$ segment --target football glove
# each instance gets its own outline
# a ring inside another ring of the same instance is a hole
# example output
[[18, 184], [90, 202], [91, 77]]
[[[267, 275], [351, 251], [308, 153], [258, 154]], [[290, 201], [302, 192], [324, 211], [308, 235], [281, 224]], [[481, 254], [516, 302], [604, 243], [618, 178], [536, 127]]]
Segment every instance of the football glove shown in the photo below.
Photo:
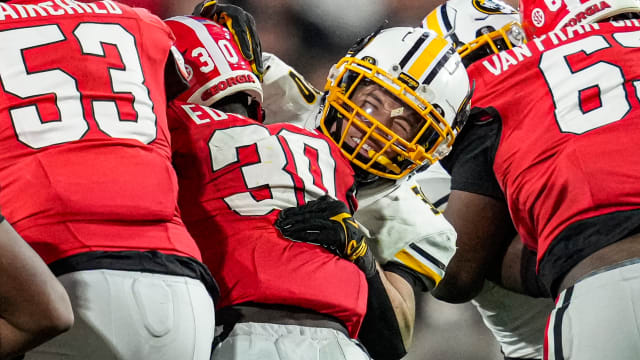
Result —
[[276, 228], [287, 238], [292, 240], [314, 244], [322, 246], [331, 252], [354, 263], [362, 270], [367, 278], [376, 275], [376, 265], [374, 256], [367, 244], [367, 237], [358, 223], [354, 220], [345, 203], [325, 195], [302, 206], [288, 208], [281, 211], [275, 223]]
[[244, 58], [250, 62], [254, 74], [262, 81], [264, 70], [260, 40], [258, 36], [255, 21], [253, 16], [241, 8], [237, 6], [229, 4], [221, 4], [214, 0], [204, 0], [194, 8], [193, 15], [204, 17], [227, 27], [232, 34], [241, 51]]

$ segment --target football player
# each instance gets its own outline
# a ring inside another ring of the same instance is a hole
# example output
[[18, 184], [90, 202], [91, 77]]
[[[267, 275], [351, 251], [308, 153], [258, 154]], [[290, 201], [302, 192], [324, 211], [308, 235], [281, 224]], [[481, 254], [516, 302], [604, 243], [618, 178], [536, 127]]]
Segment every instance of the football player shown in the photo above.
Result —
[[[550, 294], [556, 298], [556, 306], [550, 316], [545, 339], [545, 359], [634, 359], [640, 352], [636, 329], [640, 323], [635, 306], [639, 301], [640, 245], [637, 232], [640, 221], [640, 202], [639, 169], [634, 156], [640, 149], [632, 134], [640, 130], [640, 113], [635, 79], [640, 76], [638, 66], [638, 2], [614, 1], [591, 2], [575, 1], [523, 1], [519, 4], [522, 23], [529, 42], [525, 45], [493, 55], [471, 65], [467, 70], [478, 86], [474, 104], [485, 108], [473, 115], [452, 152], [452, 190], [448, 205], [451, 219], [461, 238], [471, 236], [488, 245], [510, 240], [503, 232], [512, 222], [521, 238], [507, 250], [502, 280], [505, 285], [536, 295]], [[465, 282], [446, 282], [447, 292], [472, 296]], [[494, 253], [474, 260], [481, 266], [498, 262]]]
[[[402, 333], [399, 346], [402, 353], [390, 355], [390, 351], [400, 351], [396, 348], [389, 349], [393, 343], [385, 342], [387, 353], [379, 353], [381, 358], [398, 358], [404, 354], [404, 340], [410, 338], [413, 318], [413, 294], [409, 285], [414, 284], [415, 278], [408, 282], [396, 274], [383, 271], [371, 272], [372, 268], [359, 261], [372, 254], [362, 248], [346, 248], [345, 240], [355, 239], [361, 242], [363, 238], [357, 225], [350, 225], [349, 211], [343, 203], [320, 196], [326, 192], [343, 200], [349, 199], [342, 190], [336, 193], [336, 187], [345, 188], [354, 181], [350, 164], [340, 155], [341, 151], [316, 130], [304, 130], [296, 126], [282, 124], [270, 125], [266, 127], [253, 124], [249, 128], [242, 122], [236, 123], [235, 130], [224, 130], [234, 122], [192, 120], [193, 115], [187, 118], [188, 130], [176, 131], [174, 138], [187, 138], [190, 130], [195, 132], [193, 122], [202, 122], [201, 128], [209, 127], [209, 131], [196, 142], [192, 140], [175, 142], [175, 147], [181, 144], [184, 148], [174, 153], [174, 161], [186, 160], [175, 166], [187, 170], [194, 167], [193, 156], [180, 155], [195, 152], [190, 144], [195, 143], [201, 149], [203, 162], [199, 170], [191, 169], [191, 175], [178, 176], [194, 183], [182, 186], [183, 193], [192, 192], [187, 198], [195, 199], [183, 207], [193, 209], [193, 217], [183, 212], [185, 219], [194, 218], [193, 224], [204, 243], [212, 241], [211, 229], [223, 231], [232, 239], [216, 238], [217, 242], [231, 243], [219, 249], [219, 245], [210, 244], [211, 253], [214, 272], [220, 271], [227, 275], [219, 277], [231, 287], [227, 304], [232, 305], [219, 310], [219, 320], [230, 325], [221, 339], [225, 339], [216, 351], [216, 355], [246, 358], [251, 348], [239, 349], [232, 344], [264, 332], [261, 328], [279, 328], [284, 319], [292, 320], [291, 309], [281, 305], [300, 306], [307, 309], [291, 325], [298, 323], [308, 326], [308, 319], [304, 320], [311, 309], [322, 314], [330, 314], [346, 325], [352, 338], [358, 331], [359, 323], [363, 322], [362, 313], [354, 313], [354, 303], [342, 294], [330, 288], [326, 290], [340, 296], [332, 296], [322, 290], [322, 286], [343, 287], [347, 284], [335, 284], [342, 276], [335, 275], [335, 279], [324, 285], [320, 283], [333, 278], [330, 274], [336, 265], [317, 267], [319, 259], [331, 259], [333, 255], [318, 247], [307, 248], [302, 242], [292, 245], [276, 232], [271, 223], [279, 213], [278, 209], [305, 204], [300, 208], [291, 208], [286, 211], [287, 216], [281, 216], [278, 224], [286, 235], [293, 238], [322, 245], [334, 252], [355, 261], [365, 273], [369, 289], [369, 297], [362, 293], [362, 300], [369, 299], [369, 304], [361, 304], [370, 310], [360, 331], [360, 338], [366, 338], [365, 333], [389, 334], [394, 339]], [[363, 97], [377, 99], [395, 110], [393, 118], [398, 118], [398, 122], [404, 121], [410, 127], [413, 122], [424, 125], [419, 128], [426, 137], [435, 142], [426, 152], [422, 146], [405, 148], [416, 152], [413, 156], [431, 156], [438, 146], [446, 152], [445, 141], [435, 136], [435, 126], [442, 127], [453, 137], [455, 133], [440, 115], [431, 115], [435, 107], [400, 83], [395, 82], [399, 95], [410, 96], [421, 104], [414, 107], [423, 106], [419, 115], [411, 105], [402, 106], [385, 90], [370, 87], [368, 82], [357, 80], [350, 83], [361, 90], [375, 91], [375, 95]], [[466, 73], [454, 71], [462, 68], [456, 54], [448, 61], [454, 51], [449, 51], [447, 42], [431, 33], [408, 28], [391, 30], [370, 44], [371, 48], [358, 56], [374, 56], [391, 43], [399, 43], [407, 54], [418, 41], [423, 42], [425, 47], [414, 49], [415, 55], [425, 55], [423, 59], [435, 54], [424, 54], [426, 46], [430, 44], [436, 48], [435, 55], [444, 55], [437, 59], [444, 63], [446, 68], [462, 78], [457, 80], [466, 81]], [[222, 88], [229, 85], [229, 81], [221, 81], [226, 85], [210, 87], [220, 83], [220, 79], [203, 81], [198, 73], [209, 61], [201, 52], [193, 49], [206, 49], [210, 57], [221, 51], [200, 44], [203, 39], [196, 39], [191, 45], [187, 41], [189, 34], [185, 34], [184, 52], [194, 56], [187, 56], [186, 62], [193, 70], [196, 85], [193, 92], [185, 94], [187, 100], [209, 105], [215, 101], [215, 107], [226, 105], [227, 101], [211, 98]], [[413, 210], [425, 210], [434, 217], [430, 229], [440, 237], [440, 252], [436, 252], [437, 259], [429, 258], [437, 263], [446, 262], [453, 249], [452, 242], [455, 238], [450, 226], [441, 216], [437, 217], [425, 203], [408, 187], [403, 187], [407, 192], [396, 194], [396, 187], [386, 186], [386, 194], [392, 194], [385, 204], [400, 208], [397, 204], [403, 198], [418, 204]], [[272, 67], [268, 72], [277, 77], [285, 75], [287, 84], [292, 84], [298, 95], [306, 99], [307, 103], [317, 105], [314, 101], [317, 95], [297, 73], [292, 72], [284, 74]], [[191, 33], [203, 34], [203, 30], [195, 32], [198, 26], [210, 26], [191, 18], [169, 19], [169, 21], [180, 42], [186, 29]], [[401, 285], [394, 288], [404, 293], [400, 300], [408, 302], [397, 309], [408, 308], [402, 315], [390, 309], [387, 297], [393, 302], [397, 296], [386, 281]], [[402, 171], [415, 167], [425, 160], [418, 161], [412, 160], [394, 166], [387, 162], [385, 166], [373, 165], [381, 172], [389, 171], [392, 177], [397, 169], [403, 167]], [[201, 192], [202, 185], [192, 185], [203, 182], [202, 172], [218, 178], [223, 184], [213, 187], [214, 181], [210, 184], [208, 193]], [[291, 331], [284, 327], [277, 334], [265, 340], [265, 346], [272, 348], [276, 338], [284, 336], [282, 343], [292, 335], [280, 332]], [[442, 86], [452, 80], [437, 73], [439, 67], [432, 76], [432, 86]], [[352, 56], [340, 77], [351, 74], [352, 65], [356, 63], [358, 68], [366, 63]], [[299, 234], [317, 230], [322, 234], [322, 239], [299, 238]], [[463, 102], [468, 89], [448, 94], [456, 101]], [[246, 222], [257, 222], [265, 224], [257, 227], [272, 235], [267, 236], [255, 232], [255, 227], [247, 226]], [[397, 159], [397, 155], [384, 152], [384, 146], [379, 148], [382, 152], [377, 155], [364, 155]], [[405, 240], [427, 244], [430, 239], [420, 238], [423, 233]], [[446, 115], [451, 124], [456, 120], [456, 108], [447, 108], [450, 112]], [[361, 135], [362, 143], [378, 147], [378, 143]], [[288, 109], [279, 110], [276, 106], [270, 118], [276, 118], [282, 113], [287, 113]], [[230, 58], [237, 61], [239, 56], [219, 58], [225, 68]], [[342, 303], [340, 308], [327, 308], [327, 301]], [[268, 252], [264, 244], [269, 237], [274, 239], [269, 241], [274, 252]], [[441, 276], [441, 269], [431, 263], [435, 277]], [[228, 34], [222, 40], [223, 47], [227, 47], [232, 38]], [[395, 144], [384, 145], [389, 148], [393, 145], [404, 146], [408, 144], [403, 138]], [[260, 250], [262, 261], [256, 262], [254, 248]], [[205, 116], [211, 111], [198, 109], [196, 117]], [[343, 101], [336, 99], [332, 106], [347, 106]], [[296, 218], [307, 228], [292, 226]], [[393, 246], [399, 247], [392, 255], [398, 252], [403, 246], [398, 240]], [[360, 108], [362, 100], [358, 100], [359, 113], [370, 111]], [[244, 266], [236, 266], [229, 262], [235, 259]], [[184, 114], [186, 104], [174, 114]], [[219, 220], [223, 222], [216, 226], [206, 223]], [[212, 42], [207, 40], [208, 45], [221, 44], [220, 40]], [[402, 324], [406, 318], [409, 323], [405, 330]], [[415, 243], [413, 253], [422, 249]], [[436, 125], [432, 116], [443, 121]], [[286, 247], [290, 251], [276, 250], [281, 246]], [[356, 249], [362, 249], [362, 253], [355, 257]], [[375, 318], [366, 326], [369, 315]], [[215, 218], [210, 218], [209, 211], [217, 214]], [[274, 266], [274, 261], [279, 261], [281, 268]], [[225, 249], [229, 250], [229, 254], [218, 253]], [[234, 226], [230, 224], [242, 222], [242, 226]], [[265, 317], [258, 317], [256, 313], [265, 313]], [[402, 232], [408, 236], [410, 227]], [[351, 282], [356, 281], [351, 277], [344, 280]], [[223, 161], [217, 166], [209, 163]], [[276, 302], [279, 306], [265, 306]], [[212, 129], [221, 127], [211, 135]], [[424, 265], [423, 272], [430, 274]], [[383, 115], [387, 107], [381, 107]], [[316, 137], [324, 141], [312, 141]], [[329, 218], [340, 219], [344, 221], [334, 221]], [[243, 324], [252, 320], [254, 324]], [[353, 128], [355, 135], [360, 131]], [[349, 76], [353, 81], [358, 77]], [[248, 67], [243, 76], [249, 73]], [[271, 230], [264, 227], [270, 224]], [[208, 77], [216, 72], [210, 71]], [[370, 200], [376, 202], [380, 197]], [[330, 153], [322, 149], [331, 149]], [[220, 157], [216, 156], [216, 151], [220, 153]], [[410, 225], [405, 221], [401, 225]], [[331, 238], [331, 243], [324, 241]], [[410, 253], [406, 258], [413, 258]], [[400, 321], [400, 326], [393, 324]], [[380, 67], [377, 72], [382, 75]], [[344, 316], [350, 314], [351, 319]], [[389, 66], [387, 61], [383, 66]], [[206, 206], [198, 205], [204, 202]], [[237, 237], [243, 240], [233, 240]], [[380, 334], [376, 340], [380, 341]]]
[[0, 273], [2, 277], [0, 284], [0, 296], [2, 303], [0, 310], [0, 338], [2, 342], [0, 349], [0, 359], [11, 359], [69, 329], [73, 323], [73, 314], [68, 296], [64, 289], [39, 256], [15, 231], [0, 213]]
[[185, 88], [179, 53], [172, 50], [173, 36], [169, 28], [158, 18], [144, 10], [109, 1], [93, 2], [20, 0], [2, 4], [0, 75], [2, 86], [0, 93], [0, 201], [5, 218], [46, 262], [68, 292], [76, 321], [69, 331], [27, 353], [25, 359], [210, 359], [214, 315], [213, 297], [217, 296], [217, 287], [206, 267], [200, 261], [200, 252], [181, 220], [177, 208], [177, 181], [171, 165], [165, 103]]
[[[423, 19], [422, 26], [433, 30], [449, 39], [462, 58], [463, 63], [467, 66], [492, 54], [520, 45], [524, 42], [524, 34], [519, 26], [519, 17], [517, 11], [510, 6], [498, 0], [449, 0], [432, 11]], [[547, 318], [554, 305], [552, 300], [545, 298], [535, 298], [509, 291], [493, 282], [482, 280], [475, 284], [469, 285], [482, 288], [471, 302], [476, 306], [484, 321], [498, 343], [506, 359], [543, 359], [543, 341]], [[451, 186], [450, 176], [439, 163], [416, 175], [416, 179], [428, 198], [443, 211], [446, 218], [450, 215], [446, 208]], [[471, 267], [467, 260], [480, 253], [480, 245], [471, 241], [472, 237], [460, 236], [457, 242], [457, 253], [448, 265], [448, 269], [457, 269], [461, 272], [480, 271]], [[458, 302], [452, 297], [456, 294], [442, 295], [454, 272], [443, 277], [443, 286], [433, 293], [444, 300]], [[449, 162], [445, 157], [443, 163]], [[512, 225], [507, 230], [512, 231]]]
[[[205, 262], [219, 279], [222, 294], [218, 315], [220, 331], [213, 357], [224, 359], [281, 358], [298, 358], [307, 353], [319, 353], [322, 359], [369, 359], [367, 354], [355, 340], [362, 324], [369, 294], [383, 302], [382, 314], [394, 311], [389, 298], [401, 309], [407, 307], [399, 297], [398, 291], [411, 292], [410, 287], [402, 282], [397, 290], [393, 283], [402, 279], [388, 279], [380, 272], [358, 229], [350, 225], [350, 210], [345, 204], [356, 207], [353, 195], [353, 170], [338, 148], [327, 140], [324, 135], [289, 124], [265, 125], [233, 113], [239, 113], [260, 121], [262, 92], [258, 78], [252, 72], [249, 63], [242, 58], [229, 31], [214, 22], [195, 17], [174, 17], [166, 21], [178, 37], [177, 46], [185, 54], [191, 82], [191, 88], [181, 96], [170, 107], [170, 116], [174, 163], [180, 183], [179, 203], [186, 223], [202, 249]], [[355, 264], [339, 258], [320, 247], [303, 243], [292, 243], [279, 234], [274, 226], [279, 210], [321, 198], [325, 194], [341, 199], [340, 205], [326, 201], [316, 203], [325, 211], [344, 216], [341, 223], [351, 229], [347, 239], [340, 231], [333, 234], [337, 241], [355, 240], [359, 246], [344, 250]], [[387, 296], [384, 286], [389, 286], [394, 290]], [[411, 319], [413, 308], [408, 308], [409, 315], [401, 315]], [[209, 105], [229, 112], [214, 110]], [[238, 341], [248, 345], [239, 347]]]
[[[308, 128], [319, 128], [342, 148], [343, 154], [350, 159], [356, 172], [359, 207], [354, 217], [370, 231], [373, 251], [386, 270], [400, 274], [419, 291], [432, 289], [441, 278], [451, 253], [451, 243], [439, 236], [449, 234], [444, 228], [442, 215], [426, 201], [418, 186], [409, 177], [417, 168], [444, 156], [464, 121], [469, 89], [464, 68], [454, 50], [439, 37], [404, 37], [403, 29], [363, 38], [329, 73], [325, 94], [321, 95], [296, 72], [272, 54], [265, 54], [265, 105], [268, 112]], [[403, 118], [414, 111], [423, 114], [441, 130], [422, 128], [416, 124], [407, 126]], [[373, 353], [383, 353], [388, 349], [389, 341], [383, 341], [378, 333], [373, 332], [362, 336], [369, 337]], [[300, 221], [297, 239], [312, 239], [319, 226], [310, 227]], [[360, 104], [361, 94], [372, 95]], [[392, 54], [388, 52], [391, 47], [399, 50]]]

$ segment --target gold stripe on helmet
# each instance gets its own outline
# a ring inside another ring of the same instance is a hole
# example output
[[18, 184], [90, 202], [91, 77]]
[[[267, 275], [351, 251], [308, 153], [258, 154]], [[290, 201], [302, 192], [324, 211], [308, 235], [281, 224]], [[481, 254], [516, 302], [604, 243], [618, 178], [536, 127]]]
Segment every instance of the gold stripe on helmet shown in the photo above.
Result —
[[217, 1], [218, 0], [209, 0], [211, 1], [206, 1], [203, 5], [202, 7], [203, 9], [209, 6], [211, 6], [216, 5]]
[[413, 64], [406, 72], [414, 78], [417, 79], [422, 79], [425, 73], [434, 61], [439, 61], [440, 57], [439, 54], [446, 48], [450, 46], [446, 39], [439, 37], [434, 37], [427, 45], [422, 47], [423, 51], [416, 57], [412, 58]]
[[443, 32], [439, 22], [438, 15], [438, 11], [432, 11], [431, 13], [427, 15], [426, 19], [426, 27], [431, 30], [435, 31], [440, 37], [444, 37], [445, 34]]

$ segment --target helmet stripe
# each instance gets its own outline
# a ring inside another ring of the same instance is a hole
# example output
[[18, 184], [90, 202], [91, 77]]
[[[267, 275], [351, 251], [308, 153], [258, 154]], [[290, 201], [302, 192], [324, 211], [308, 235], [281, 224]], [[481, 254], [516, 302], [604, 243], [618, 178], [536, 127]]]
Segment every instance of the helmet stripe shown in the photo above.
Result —
[[426, 33], [421, 36], [405, 55], [400, 62], [399, 65], [403, 68], [406, 66], [409, 61], [414, 55], [421, 47], [428, 37]]
[[447, 51], [450, 45], [446, 40], [440, 37], [431, 37], [429, 41], [421, 47], [421, 49], [414, 55], [410, 61], [412, 65], [405, 72], [420, 82], [423, 82], [429, 73], [433, 72], [434, 68], [438, 61]]
[[452, 58], [453, 52], [449, 51], [445, 51], [440, 58], [435, 64], [422, 82], [424, 84], [430, 84], [433, 80], [439, 73], [441, 68]]
[[433, 11], [427, 15], [423, 22], [423, 27], [430, 29], [436, 32], [439, 36], [444, 37], [445, 33], [449, 31], [446, 29], [443, 31], [442, 27], [440, 25], [437, 12]]
[[221, 74], [233, 72], [232, 71], [224, 55], [217, 44], [212, 38], [205, 26], [205, 25], [200, 22], [188, 17], [181, 16], [179, 17], [172, 18], [168, 20], [181, 22], [186, 26], [193, 30], [200, 41], [202, 43], [214, 62], [215, 65]]
[[[459, 47], [462, 44], [459, 39], [455, 31], [454, 27], [449, 20], [449, 16], [447, 12], [447, 5], [445, 2], [440, 8], [442, 21], [443, 21], [447, 33], [442, 37], [449, 37], [450, 40], [455, 48]], [[457, 11], [455, 8], [451, 8], [453, 13], [454, 21], [455, 23], [455, 16], [457, 15]]]

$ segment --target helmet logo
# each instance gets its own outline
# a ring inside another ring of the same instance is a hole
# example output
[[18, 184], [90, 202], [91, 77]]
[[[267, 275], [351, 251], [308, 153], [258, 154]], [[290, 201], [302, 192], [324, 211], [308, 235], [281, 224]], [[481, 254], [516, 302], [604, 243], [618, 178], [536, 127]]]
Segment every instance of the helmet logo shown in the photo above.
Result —
[[192, 79], [193, 75], [193, 70], [191, 66], [187, 64], [185, 64], [184, 67], [186, 74], [186, 80], [190, 81]]
[[539, 8], [535, 8], [532, 12], [531, 17], [533, 23], [536, 27], [540, 27], [544, 25], [545, 21], [545, 16], [543, 11]]
[[375, 65], [376, 65], [377, 62], [373, 57], [369, 56], [365, 56], [361, 59], [364, 61], [365, 61], [370, 64]]
[[483, 13], [490, 14], [517, 14], [517, 12], [509, 6], [498, 0], [473, 0], [472, 2], [474, 7], [479, 11]]
[[404, 83], [412, 89], [414, 90], [418, 88], [419, 84], [418, 81], [408, 74], [404, 72], [403, 72], [398, 75], [398, 80], [399, 80], [403, 83]]
[[578, 12], [575, 17], [571, 18], [564, 26], [574, 26], [586, 21], [588, 17], [590, 17], [606, 9], [611, 8], [611, 5], [605, 1], [601, 1], [600, 4], [595, 4], [590, 6], [583, 11]]
[[256, 83], [256, 80], [252, 76], [248, 75], [238, 75], [220, 81], [202, 93], [201, 98], [202, 102], [206, 103], [210, 99], [217, 95], [219, 93], [237, 85], [248, 83]]

